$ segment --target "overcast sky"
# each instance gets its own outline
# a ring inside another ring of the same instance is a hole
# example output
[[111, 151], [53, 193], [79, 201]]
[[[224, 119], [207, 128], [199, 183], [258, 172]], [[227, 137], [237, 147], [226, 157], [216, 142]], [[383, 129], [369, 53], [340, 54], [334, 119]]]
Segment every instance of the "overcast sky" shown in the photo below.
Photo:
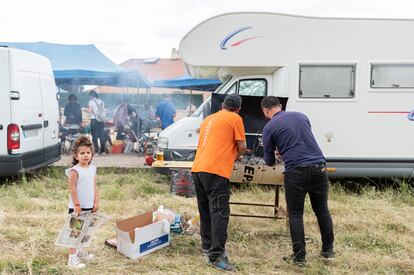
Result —
[[406, 0], [199, 0], [73, 0], [69, 1], [57, 0], [13, 0], [2, 2], [0, 12], [0, 41], [15, 42], [28, 42], [41, 41], [68, 44], [94, 44], [106, 55], [116, 63], [120, 63], [130, 58], [149, 57], [170, 57], [171, 49], [178, 46], [180, 40], [193, 26], [206, 19], [218, 14], [235, 11], [263, 11], [306, 15], [350, 17], [377, 17], [414, 18], [414, 1]]

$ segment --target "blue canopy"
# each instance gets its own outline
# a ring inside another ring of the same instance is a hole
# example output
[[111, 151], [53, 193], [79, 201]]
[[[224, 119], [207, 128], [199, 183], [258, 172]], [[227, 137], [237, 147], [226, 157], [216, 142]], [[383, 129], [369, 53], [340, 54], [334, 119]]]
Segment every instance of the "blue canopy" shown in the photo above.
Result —
[[154, 81], [152, 85], [154, 87], [173, 88], [186, 89], [190, 89], [206, 91], [214, 91], [221, 83], [219, 80], [215, 79], [200, 79], [192, 78], [191, 76], [185, 75], [187, 76], [183, 76], [172, 79]]
[[99, 85], [127, 87], [150, 87], [150, 85], [137, 71], [127, 70], [118, 66], [109, 59], [92, 44], [88, 45], [71, 45], [57, 44], [42, 42], [26, 43], [0, 42], [0, 45], [3, 45], [33, 52], [47, 57], [51, 62], [55, 78], [57, 85], [64, 84]]

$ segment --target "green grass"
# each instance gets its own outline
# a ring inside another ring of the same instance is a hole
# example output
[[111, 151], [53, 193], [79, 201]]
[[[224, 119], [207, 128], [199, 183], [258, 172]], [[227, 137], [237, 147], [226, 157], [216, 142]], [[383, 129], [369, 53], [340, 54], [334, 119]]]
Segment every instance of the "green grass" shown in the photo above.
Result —
[[[405, 181], [398, 181], [385, 187], [378, 186], [368, 180], [343, 185], [335, 184], [331, 188], [329, 205], [334, 222], [335, 246], [338, 256], [334, 262], [326, 263], [320, 259], [319, 254], [321, 244], [319, 230], [308, 199], [305, 206], [305, 226], [307, 238], [308, 266], [302, 269], [281, 261], [282, 256], [290, 254], [291, 248], [287, 223], [284, 219], [275, 221], [263, 219], [230, 218], [227, 248], [231, 260], [236, 263], [240, 274], [414, 274], [414, 200], [412, 186]], [[206, 261], [200, 254], [200, 239], [198, 235], [174, 235], [170, 246], [137, 260], [130, 260], [113, 249], [104, 246], [104, 240], [115, 235], [113, 228], [115, 221], [135, 215], [157, 207], [162, 204], [180, 214], [194, 215], [197, 211], [195, 198], [184, 198], [169, 194], [168, 178], [138, 170], [98, 169], [98, 180], [101, 196], [101, 210], [111, 216], [111, 220], [101, 228], [94, 240], [91, 250], [97, 257], [81, 274], [222, 274], [206, 265]], [[73, 274], [66, 266], [67, 250], [53, 245], [64, 220], [67, 210], [68, 190], [63, 168], [51, 167], [21, 178], [9, 179], [0, 184], [0, 243], [2, 250], [0, 257], [0, 274]], [[232, 200], [268, 203], [273, 202], [274, 194], [271, 189], [257, 186], [241, 186], [233, 191]], [[232, 206], [232, 212], [270, 215], [272, 210], [243, 206]], [[284, 208], [284, 197], [281, 191], [281, 204]]]

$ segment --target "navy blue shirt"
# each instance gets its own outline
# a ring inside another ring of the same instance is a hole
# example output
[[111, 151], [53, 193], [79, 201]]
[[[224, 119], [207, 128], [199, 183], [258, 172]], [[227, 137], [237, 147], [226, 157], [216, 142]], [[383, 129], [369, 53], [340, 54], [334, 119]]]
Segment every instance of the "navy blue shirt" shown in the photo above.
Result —
[[162, 100], [158, 105], [156, 109], [156, 116], [160, 117], [162, 128], [163, 129], [167, 128], [170, 125], [174, 123], [174, 115], [176, 114], [176, 110], [171, 102], [167, 100]]
[[274, 165], [276, 161], [275, 158], [275, 149], [277, 148], [285, 164], [285, 172], [295, 168], [309, 164], [325, 163], [325, 159], [312, 133], [309, 120], [304, 114], [297, 112], [288, 112], [280, 111], [274, 115], [270, 121], [264, 126], [263, 133], [264, 159], [267, 165]]

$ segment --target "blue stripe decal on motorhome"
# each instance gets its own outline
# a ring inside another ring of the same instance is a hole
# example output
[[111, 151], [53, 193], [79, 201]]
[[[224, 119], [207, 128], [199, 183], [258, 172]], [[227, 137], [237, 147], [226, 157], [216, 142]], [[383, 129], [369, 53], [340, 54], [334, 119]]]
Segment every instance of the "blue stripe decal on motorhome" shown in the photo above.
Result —
[[407, 115], [409, 116], [407, 116], [410, 121], [414, 121], [414, 109]]
[[169, 234], [167, 234], [160, 237], [147, 242], [140, 245], [140, 253], [143, 253], [149, 250], [153, 249], [166, 243], [169, 241]]
[[220, 48], [223, 50], [227, 50], [226, 45], [226, 44], [232, 37], [241, 32], [248, 29], [250, 29], [253, 27], [247, 26], [243, 27], [242, 27], [234, 31], [225, 37], [220, 44]]

